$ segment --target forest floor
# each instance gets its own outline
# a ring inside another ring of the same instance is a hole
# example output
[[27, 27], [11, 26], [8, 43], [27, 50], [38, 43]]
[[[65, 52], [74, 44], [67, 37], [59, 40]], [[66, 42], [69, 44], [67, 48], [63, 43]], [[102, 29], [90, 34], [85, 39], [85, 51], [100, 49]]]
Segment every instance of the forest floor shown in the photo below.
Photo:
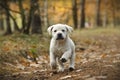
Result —
[[[62, 72], [53, 73], [50, 68], [49, 63], [49, 56], [48, 51], [50, 38], [46, 33], [45, 36], [35, 35], [31, 35], [15, 34], [7, 36], [0, 36], [0, 80], [120, 80], [120, 28], [101, 28], [99, 29], [89, 29], [77, 31], [74, 31], [72, 35], [71, 36], [76, 45], [76, 55], [75, 66], [75, 70], [70, 72], [68, 69], [68, 63], [69, 62], [65, 63], [65, 70], [66, 71]], [[37, 58], [36, 60], [34, 59]]]

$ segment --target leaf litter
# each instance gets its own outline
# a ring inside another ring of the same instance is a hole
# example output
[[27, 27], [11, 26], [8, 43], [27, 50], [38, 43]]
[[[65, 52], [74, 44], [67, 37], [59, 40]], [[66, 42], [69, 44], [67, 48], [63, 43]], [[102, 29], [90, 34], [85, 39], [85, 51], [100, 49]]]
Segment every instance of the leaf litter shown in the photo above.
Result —
[[[83, 36], [79, 37], [75, 34], [74, 33], [72, 38], [73, 38], [75, 42], [77, 47], [76, 52], [76, 63], [75, 70], [71, 72], [68, 70], [68, 63], [66, 63], [67, 65], [65, 65], [65, 72], [59, 73], [54, 74], [52, 70], [50, 69], [49, 62], [48, 50], [49, 44], [48, 38], [46, 37], [47, 39], [42, 39], [34, 36], [30, 37], [28, 36], [18, 37], [12, 36], [7, 39], [3, 40], [3, 43], [1, 43], [0, 48], [0, 70], [0, 79], [5, 80], [51, 80], [119, 80], [120, 78], [120, 42], [120, 36], [113, 33], [112, 35], [103, 34], [101, 33], [103, 35], [98, 34], [95, 35], [91, 33], [90, 35], [86, 34], [82, 34], [82, 35]], [[35, 57], [37, 61], [37, 64], [34, 60], [34, 56]], [[40, 39], [42, 40], [42, 44], [41, 41], [39, 42]], [[34, 41], [33, 38], [33, 37], [34, 37]], [[28, 57], [29, 55], [29, 59]]]

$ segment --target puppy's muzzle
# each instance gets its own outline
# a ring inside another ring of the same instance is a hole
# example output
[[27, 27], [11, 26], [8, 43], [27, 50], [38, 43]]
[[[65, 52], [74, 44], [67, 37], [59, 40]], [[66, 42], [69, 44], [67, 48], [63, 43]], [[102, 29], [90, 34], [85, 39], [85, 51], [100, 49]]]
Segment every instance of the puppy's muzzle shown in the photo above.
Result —
[[57, 39], [55, 40], [63, 40], [64, 39], [61, 33], [58, 33], [57, 35]]

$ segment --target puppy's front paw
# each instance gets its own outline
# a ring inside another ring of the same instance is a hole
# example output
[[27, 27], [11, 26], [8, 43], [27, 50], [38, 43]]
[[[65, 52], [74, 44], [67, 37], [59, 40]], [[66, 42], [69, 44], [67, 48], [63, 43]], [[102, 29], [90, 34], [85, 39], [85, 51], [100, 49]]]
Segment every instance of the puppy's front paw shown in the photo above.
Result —
[[60, 72], [64, 72], [64, 68], [61, 68], [57, 71]]
[[65, 58], [61, 58], [60, 60], [63, 64], [64, 63], [67, 61]]
[[69, 67], [69, 71], [73, 71], [75, 69], [73, 67]]

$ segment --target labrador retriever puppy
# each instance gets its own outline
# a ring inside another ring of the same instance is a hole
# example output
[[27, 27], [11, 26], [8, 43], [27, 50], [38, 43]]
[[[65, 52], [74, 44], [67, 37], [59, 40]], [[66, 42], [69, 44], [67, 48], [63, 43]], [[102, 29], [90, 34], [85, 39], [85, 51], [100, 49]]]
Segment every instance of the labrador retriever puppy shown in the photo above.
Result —
[[69, 60], [70, 60], [69, 69], [71, 71], [75, 70], [74, 69], [75, 61], [74, 63], [75, 59], [75, 47], [74, 43], [69, 36], [70, 32], [71, 34], [73, 30], [73, 28], [65, 24], [56, 24], [51, 26], [47, 29], [47, 30], [52, 37], [50, 44], [50, 50], [49, 48], [50, 53], [49, 51], [50, 59], [50, 65], [53, 70], [57, 70], [57, 66], [58, 66], [58, 70], [59, 72], [63, 72], [64, 70], [64, 66], [63, 62], [64, 63]]

